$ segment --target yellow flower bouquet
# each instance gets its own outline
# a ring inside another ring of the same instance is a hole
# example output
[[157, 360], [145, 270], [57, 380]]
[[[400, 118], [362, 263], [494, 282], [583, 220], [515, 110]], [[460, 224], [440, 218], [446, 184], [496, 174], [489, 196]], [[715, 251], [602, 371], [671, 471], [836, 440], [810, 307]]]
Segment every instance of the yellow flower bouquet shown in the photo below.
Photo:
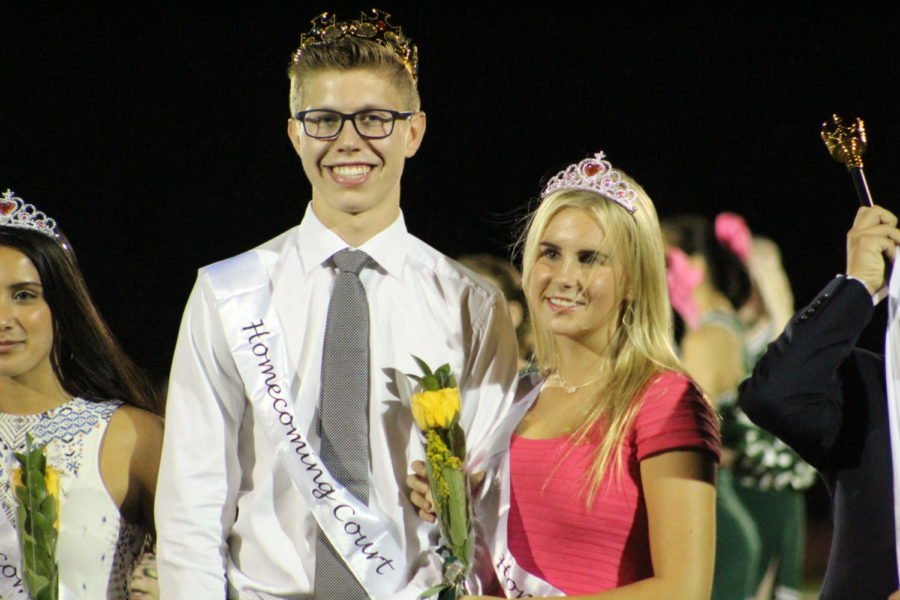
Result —
[[47, 464], [43, 446], [34, 447], [32, 435], [26, 433], [26, 453], [14, 453], [21, 466], [13, 472], [13, 482], [18, 503], [17, 514], [17, 524], [22, 557], [23, 579], [31, 600], [57, 600], [59, 596], [58, 570], [56, 560], [56, 548], [59, 526], [59, 509], [60, 481], [59, 472]]
[[420, 597], [425, 598], [437, 595], [438, 600], [454, 600], [468, 593], [466, 579], [471, 570], [472, 554], [474, 550], [474, 535], [471, 523], [471, 513], [468, 477], [464, 469], [466, 453], [465, 433], [458, 422], [461, 408], [460, 395], [456, 381], [448, 363], [432, 371], [426, 363], [417, 357], [413, 357], [423, 372], [423, 376], [411, 376], [419, 382], [421, 391], [410, 396], [412, 415], [422, 434], [431, 491], [441, 532], [442, 544], [438, 551], [443, 560], [443, 582], [425, 591]]

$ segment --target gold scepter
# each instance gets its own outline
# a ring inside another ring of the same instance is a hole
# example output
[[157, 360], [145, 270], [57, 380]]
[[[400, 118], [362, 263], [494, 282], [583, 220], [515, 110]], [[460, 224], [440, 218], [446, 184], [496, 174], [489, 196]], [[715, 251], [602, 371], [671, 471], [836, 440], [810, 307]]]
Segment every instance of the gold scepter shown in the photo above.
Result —
[[873, 206], [873, 202], [864, 171], [862, 157], [868, 147], [863, 119], [857, 117], [856, 121], [850, 124], [844, 124], [840, 116], [834, 113], [831, 122], [826, 121], [821, 128], [821, 137], [829, 153], [835, 160], [844, 164], [851, 176], [861, 206]]

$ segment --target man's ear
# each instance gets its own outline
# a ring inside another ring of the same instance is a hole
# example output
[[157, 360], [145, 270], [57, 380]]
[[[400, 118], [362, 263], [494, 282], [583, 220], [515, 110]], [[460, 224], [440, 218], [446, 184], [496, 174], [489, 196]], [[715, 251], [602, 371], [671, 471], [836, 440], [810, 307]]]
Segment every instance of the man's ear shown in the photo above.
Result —
[[300, 144], [301, 146], [302, 125], [296, 120], [292, 118], [288, 118], [287, 123], [287, 134], [295, 151], [299, 157], [301, 149]]
[[409, 158], [415, 155], [421, 145], [426, 129], [426, 114], [420, 111], [410, 117], [410, 125], [407, 137], [406, 144], [405, 158]]

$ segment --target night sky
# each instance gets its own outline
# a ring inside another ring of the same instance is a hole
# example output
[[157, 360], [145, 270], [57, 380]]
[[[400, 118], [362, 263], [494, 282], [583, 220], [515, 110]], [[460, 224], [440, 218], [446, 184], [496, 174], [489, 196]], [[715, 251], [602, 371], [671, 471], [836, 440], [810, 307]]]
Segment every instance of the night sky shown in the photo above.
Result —
[[[900, 154], [900, 22], [885, 11], [824, 10], [811, 3], [790, 3], [790, 11], [727, 7], [656, 11], [599, 2], [580, 8], [499, 9], [483, 2], [448, 10], [436, 4], [381, 4], [420, 46], [420, 92], [429, 121], [423, 148], [405, 167], [402, 202], [409, 230], [451, 256], [478, 250], [506, 254], [518, 219], [547, 176], [599, 149], [646, 187], [662, 215], [730, 210], [744, 214], [753, 229], [780, 242], [799, 303], [807, 301], [843, 265], [844, 237], [857, 207], [852, 185], [843, 167], [829, 158], [819, 137], [819, 124], [834, 112], [865, 118], [870, 137], [866, 165], [873, 196], [888, 208], [899, 209]], [[0, 183], [57, 218], [74, 245], [97, 303], [130, 354], [160, 378], [167, 372], [180, 317], [198, 268], [255, 246], [298, 222], [311, 191], [285, 134], [288, 105], [287, 61], [310, 20], [322, 10], [335, 10], [340, 18], [357, 16], [359, 4], [263, 3], [252, 11], [191, 12], [174, 1], [137, 8], [30, 8], [30, 2], [3, 2], [0, 15]], [[878, 348], [877, 330], [865, 343]]]

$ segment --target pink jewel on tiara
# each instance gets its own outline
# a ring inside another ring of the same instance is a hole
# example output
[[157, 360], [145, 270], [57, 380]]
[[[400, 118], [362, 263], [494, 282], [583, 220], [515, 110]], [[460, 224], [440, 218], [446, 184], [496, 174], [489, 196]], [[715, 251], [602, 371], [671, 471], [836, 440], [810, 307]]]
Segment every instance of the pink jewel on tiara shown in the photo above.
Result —
[[605, 154], [601, 151], [595, 154], [593, 158], [587, 158], [576, 164], [571, 165], [551, 178], [545, 186], [540, 196], [542, 200], [554, 192], [562, 190], [582, 190], [596, 193], [618, 204], [632, 214], [637, 210], [635, 202], [638, 194], [629, 183], [622, 178], [622, 174], [613, 168], [605, 158]]
[[33, 230], [56, 240], [60, 241], [55, 220], [49, 217], [34, 206], [26, 203], [8, 188], [0, 200], [0, 227], [5, 226]]

